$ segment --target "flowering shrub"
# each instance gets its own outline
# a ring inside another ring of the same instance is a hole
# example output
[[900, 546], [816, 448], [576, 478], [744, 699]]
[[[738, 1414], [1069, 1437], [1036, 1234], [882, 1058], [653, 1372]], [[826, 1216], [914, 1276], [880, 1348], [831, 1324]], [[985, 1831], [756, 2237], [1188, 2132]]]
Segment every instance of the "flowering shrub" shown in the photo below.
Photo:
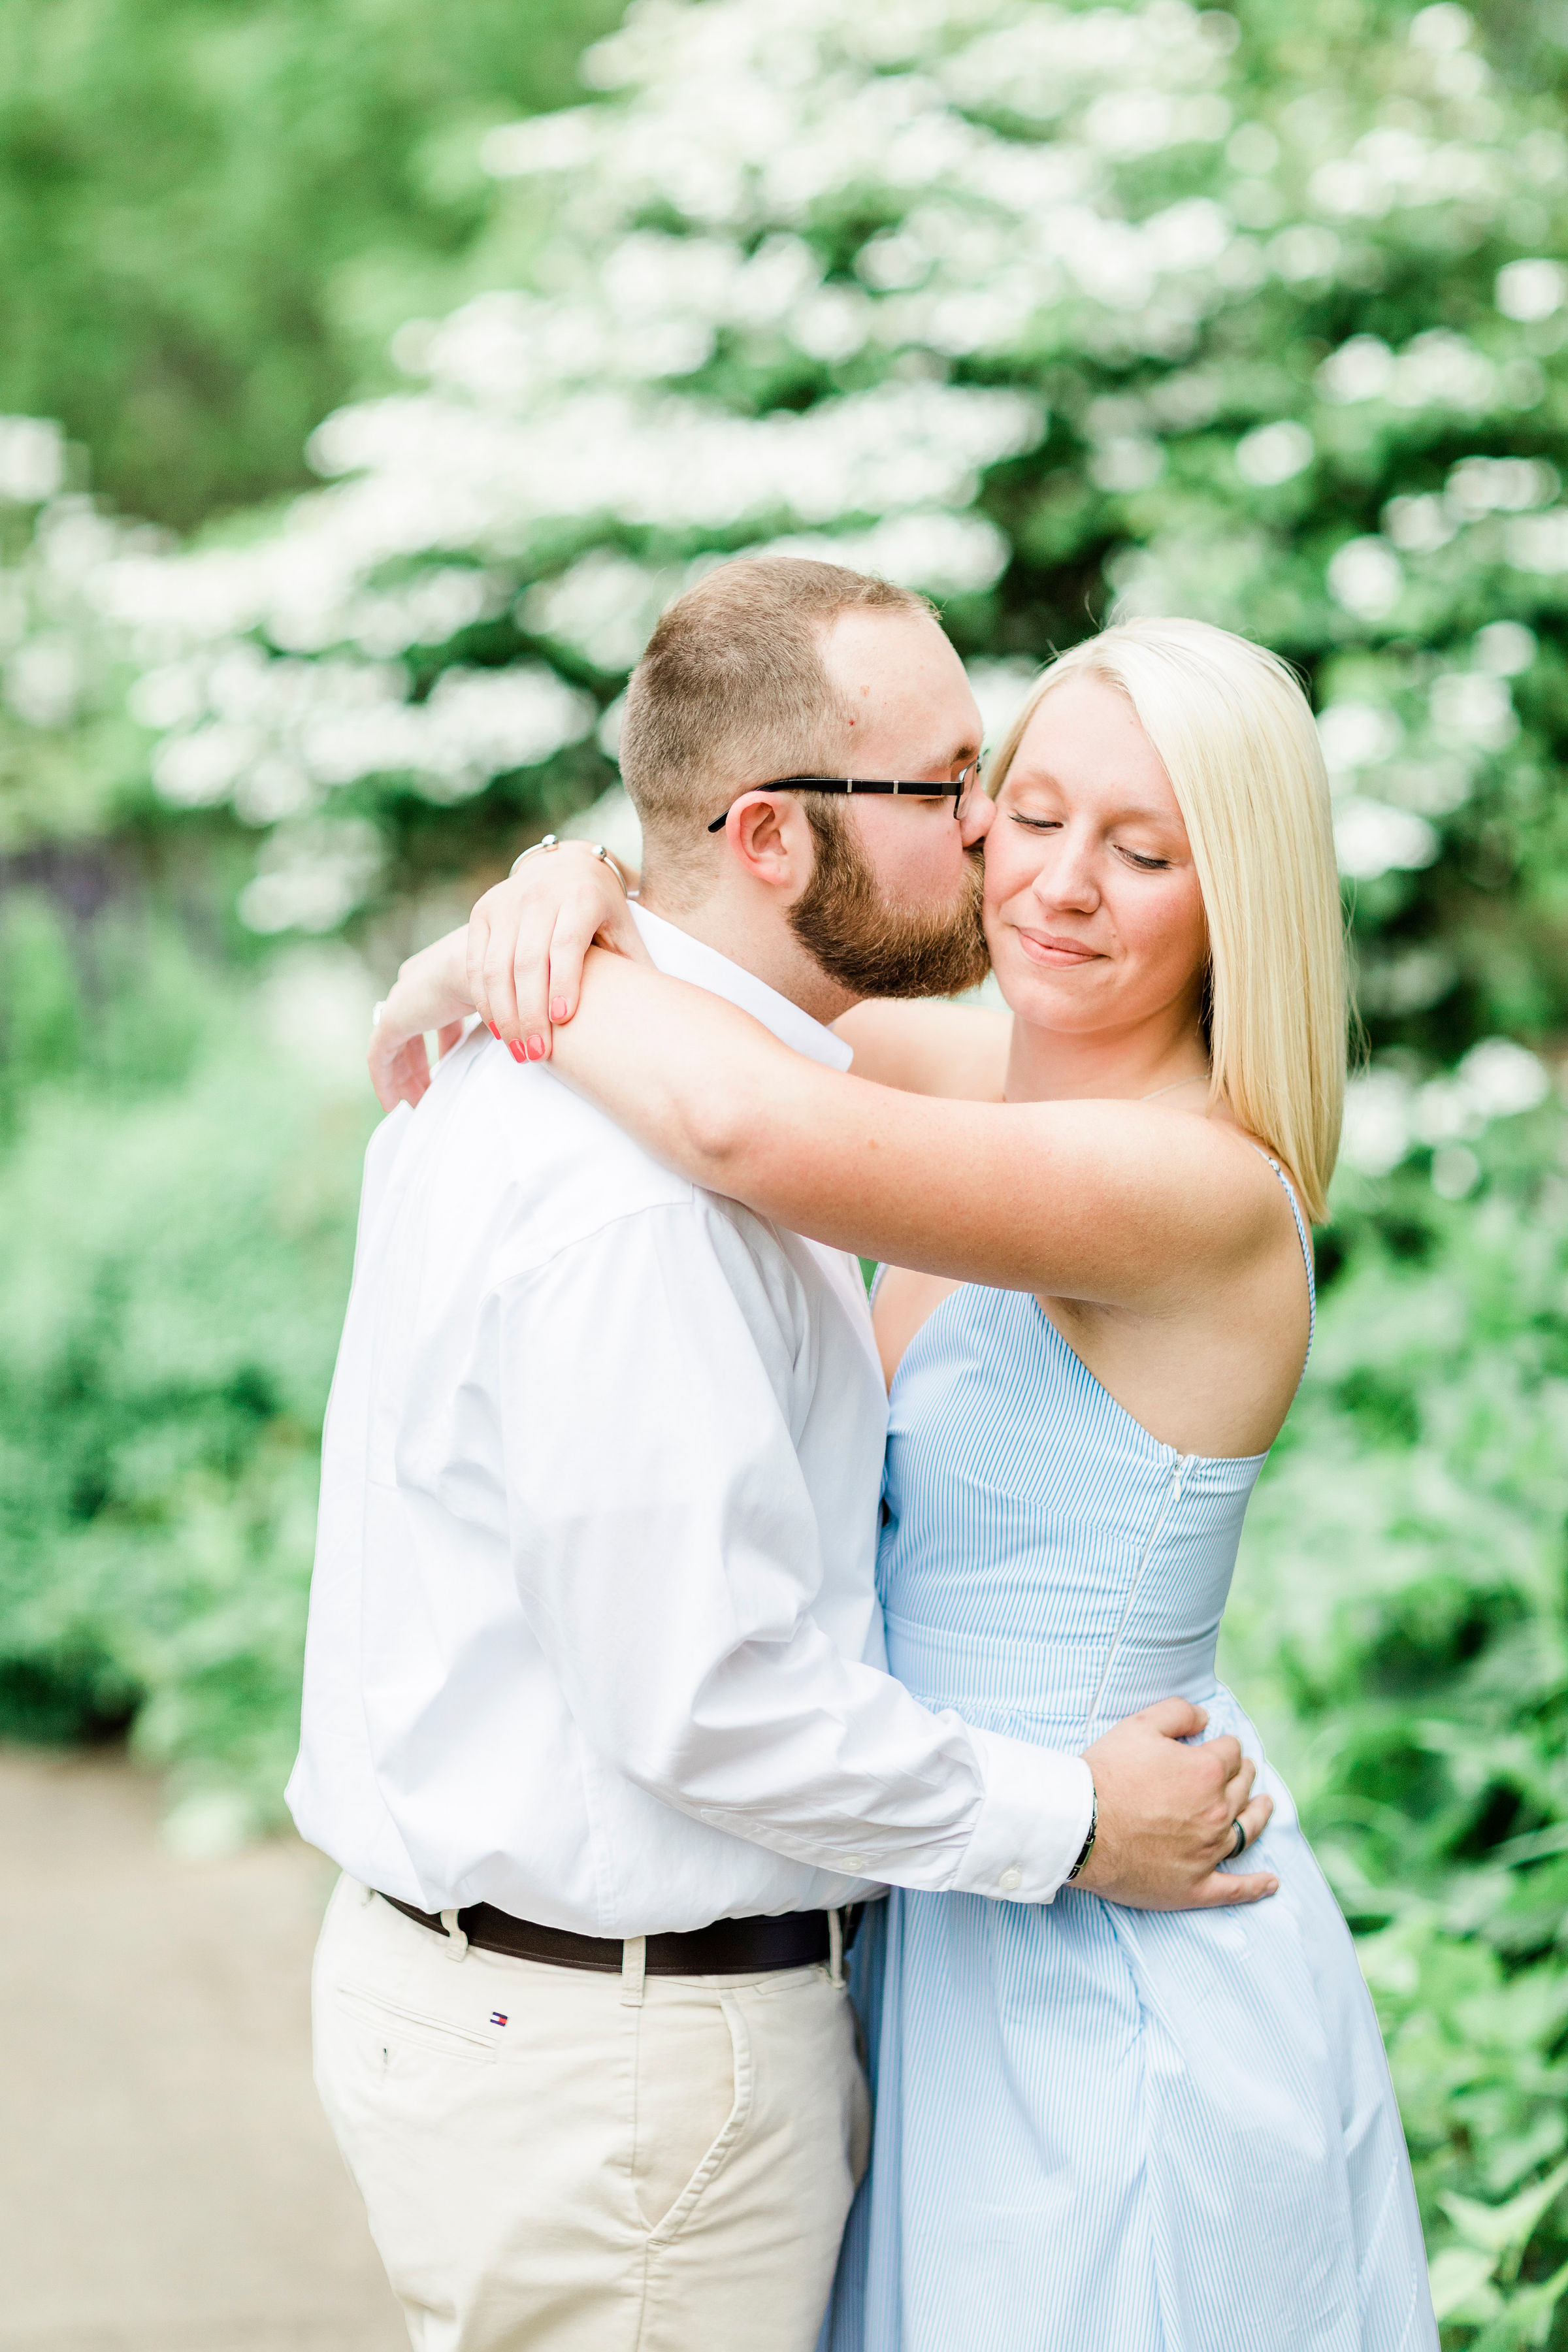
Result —
[[[58, 728], [89, 690], [83, 645], [129, 653], [156, 794], [171, 809], [224, 805], [264, 837], [243, 916], [258, 930], [331, 929], [397, 879], [410, 803], [463, 809], [447, 841], [562, 814], [611, 780], [616, 694], [662, 602], [716, 555], [764, 543], [835, 552], [935, 593], [998, 709], [1039, 658], [1110, 609], [1184, 609], [1260, 633], [1311, 675], [1336, 786], [1341, 860], [1354, 891], [1363, 1004], [1376, 1040], [1445, 1061], [1479, 1034], [1549, 1031], [1563, 1014], [1560, 821], [1550, 785], [1564, 691], [1550, 626], [1568, 594], [1568, 520], [1557, 471], [1568, 271], [1550, 257], [1568, 194], [1560, 110], [1518, 57], [1500, 73], [1461, 8], [1384, 9], [1334, 44], [1305, 6], [1199, 13], [1175, 0], [1071, 11], [1029, 0], [810, 0], [783, 15], [761, 0], [645, 1], [584, 62], [601, 100], [489, 131], [480, 156], [497, 188], [488, 292], [394, 339], [408, 388], [328, 416], [310, 446], [329, 487], [224, 543], [177, 551], [111, 528], [76, 500], [45, 508], [35, 549], [11, 573], [10, 710], [33, 729]], [[17, 419], [0, 438], [0, 488], [22, 499], [48, 488], [43, 426]], [[1387, 1160], [1405, 1094], [1387, 1088], [1350, 1131]]]

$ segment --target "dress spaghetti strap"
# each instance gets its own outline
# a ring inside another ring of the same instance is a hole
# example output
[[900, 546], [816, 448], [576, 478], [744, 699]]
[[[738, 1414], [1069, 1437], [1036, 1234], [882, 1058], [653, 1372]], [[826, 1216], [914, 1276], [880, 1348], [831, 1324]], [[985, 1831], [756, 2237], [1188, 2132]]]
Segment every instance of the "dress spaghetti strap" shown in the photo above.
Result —
[[1290, 1207], [1302, 1253], [1309, 1287], [1310, 1318], [1308, 1350], [1309, 1356], [1315, 1335], [1316, 1306], [1315, 1271], [1309, 1231], [1293, 1185], [1279, 1161], [1262, 1146], [1253, 1143], [1250, 1147], [1258, 1152], [1274, 1171], [1285, 1192]]

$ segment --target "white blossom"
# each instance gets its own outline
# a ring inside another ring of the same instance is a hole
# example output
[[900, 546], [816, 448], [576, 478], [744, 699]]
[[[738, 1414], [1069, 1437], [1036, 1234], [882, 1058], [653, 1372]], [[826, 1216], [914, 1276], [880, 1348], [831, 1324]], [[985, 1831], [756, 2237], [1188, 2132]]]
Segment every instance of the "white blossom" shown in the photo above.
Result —
[[1000, 530], [984, 516], [934, 512], [896, 516], [865, 532], [815, 536], [795, 534], [769, 542], [756, 552], [805, 556], [836, 562], [941, 596], [974, 593], [993, 586], [1009, 562], [1012, 549]]
[[1440, 844], [1432, 824], [1414, 813], [1374, 799], [1356, 795], [1338, 803], [1334, 814], [1334, 840], [1339, 870], [1350, 879], [1373, 880], [1390, 871], [1418, 869], [1435, 861]]
[[1383, 398], [1397, 408], [1445, 407], [1466, 413], [1483, 411], [1497, 394], [1498, 375], [1492, 362], [1464, 338], [1442, 328], [1418, 333], [1397, 355], [1379, 337], [1363, 333], [1351, 338], [1321, 364], [1316, 381], [1322, 397], [1342, 404]]
[[1404, 730], [1396, 714], [1386, 706], [1346, 699], [1329, 706], [1318, 715], [1318, 730], [1331, 777], [1381, 764], [1397, 751], [1404, 738]]
[[1543, 1063], [1529, 1050], [1504, 1037], [1484, 1039], [1469, 1049], [1458, 1066], [1458, 1079], [1483, 1116], [1491, 1118], [1518, 1114], [1539, 1106], [1550, 1093], [1550, 1079]]
[[1481, 1175], [1481, 1163], [1474, 1151], [1464, 1144], [1446, 1144], [1434, 1151], [1431, 1171], [1432, 1187], [1440, 1197], [1449, 1200], [1462, 1199], [1473, 1191]]
[[1297, 421], [1286, 419], [1257, 428], [1239, 441], [1236, 452], [1236, 466], [1244, 481], [1269, 488], [1295, 478], [1311, 463], [1316, 450], [1311, 432]]
[[1489, 751], [1500, 750], [1517, 735], [1519, 724], [1505, 677], [1484, 671], [1447, 673], [1437, 677], [1430, 688], [1429, 702], [1436, 732]]
[[1342, 1160], [1360, 1172], [1373, 1177], [1388, 1173], [1405, 1159], [1411, 1147], [1410, 1105], [1413, 1089], [1402, 1073], [1386, 1068], [1370, 1070], [1352, 1078], [1347, 1086], [1341, 1148]]
[[1459, 521], [1471, 521], [1495, 510], [1512, 513], [1551, 504], [1561, 486], [1556, 468], [1545, 460], [1506, 457], [1471, 457], [1459, 461], [1449, 472], [1445, 490], [1446, 504]]
[[[1087, 501], [1119, 611], [1186, 611], [1266, 634], [1289, 567], [1328, 591], [1330, 637], [1387, 670], [1334, 692], [1321, 722], [1343, 869], [1356, 878], [1421, 868], [1519, 722], [1506, 681], [1529, 669], [1536, 643], [1522, 619], [1478, 624], [1475, 577], [1510, 573], [1522, 600], [1568, 572], [1568, 515], [1553, 465], [1518, 441], [1568, 289], [1533, 220], [1568, 176], [1562, 136], [1506, 113], [1460, 7], [1419, 10], [1384, 90], [1302, 89], [1265, 124], [1232, 16], [1173, 0], [1078, 7], [1035, 0], [641, 0], [584, 62], [596, 101], [487, 131], [476, 150], [495, 184], [500, 252], [527, 254], [526, 269], [395, 334], [399, 389], [324, 417], [309, 446], [321, 485], [243, 536], [183, 549], [108, 518], [67, 488], [63, 436], [41, 419], [0, 419], [0, 498], [39, 511], [26, 556], [0, 567], [0, 683], [15, 719], [43, 730], [69, 726], [122, 665], [158, 792], [179, 805], [227, 804], [265, 835], [245, 916], [264, 928], [331, 927], [380, 872], [373, 814], [381, 788], [455, 802], [590, 740], [613, 758], [621, 685], [665, 604], [716, 560], [758, 548], [828, 557], [946, 597], [982, 598], [1051, 553], [1031, 501], [1005, 489], [1036, 450], [1054, 495]], [[1353, 327], [1383, 250], [1452, 229], [1456, 250], [1510, 238], [1484, 317], [1447, 309], [1394, 337], [1343, 331], [1310, 383], [1230, 368], [1232, 316], [1309, 301]], [[1328, 551], [1288, 541], [1274, 492], [1314, 466], [1359, 482], [1369, 442], [1390, 450], [1376, 523]], [[1050, 648], [1007, 639], [1006, 660], [973, 666], [990, 736]], [[1417, 664], [1394, 635], [1450, 613], [1436, 664]], [[520, 201], [541, 232], [508, 226]]]
[[1382, 396], [1393, 381], [1395, 364], [1393, 351], [1383, 339], [1368, 332], [1352, 336], [1321, 363], [1316, 380], [1320, 394], [1331, 402], [1352, 404]]
[[1528, 572], [1554, 573], [1568, 572], [1568, 508], [1559, 507], [1539, 515], [1521, 519], [1509, 528], [1506, 544], [1508, 560], [1516, 568]]
[[559, 830], [563, 837], [584, 839], [604, 845], [626, 866], [637, 871], [642, 863], [642, 833], [637, 812], [623, 786], [616, 784], [610, 788], [585, 811], [563, 824]]
[[1517, 621], [1501, 620], [1485, 625], [1475, 636], [1473, 651], [1477, 667], [1502, 677], [1518, 676], [1532, 667], [1539, 646], [1534, 632]]
[[989, 751], [996, 747], [1019, 711], [1042, 666], [1019, 659], [990, 659], [971, 662], [967, 667], [968, 680], [982, 715], [984, 745]]
[[1438, 53], [1449, 53], [1461, 48], [1468, 43], [1473, 31], [1473, 21], [1470, 13], [1452, 0], [1435, 0], [1435, 4], [1420, 9], [1411, 20], [1409, 37], [1413, 47]]
[[1348, 541], [1336, 551], [1328, 568], [1328, 583], [1331, 596], [1348, 611], [1363, 620], [1377, 621], [1389, 614], [1399, 601], [1405, 581], [1401, 564], [1392, 547], [1380, 536], [1366, 536]]
[[374, 826], [363, 821], [349, 820], [279, 828], [267, 842], [256, 877], [240, 894], [239, 910], [242, 920], [254, 931], [274, 933], [292, 929], [319, 933], [333, 930], [365, 892], [381, 859], [380, 839]]
[[1558, 261], [1542, 258], [1524, 258], [1507, 263], [1499, 272], [1496, 282], [1496, 305], [1505, 317], [1525, 322], [1546, 319], [1563, 308], [1568, 298], [1568, 270]]
[[62, 632], [35, 636], [16, 649], [4, 667], [4, 698], [15, 715], [32, 727], [51, 729], [63, 728], [76, 713], [84, 681], [81, 649], [73, 635]]
[[50, 421], [29, 416], [0, 416], [0, 499], [22, 505], [38, 505], [53, 498], [60, 488], [64, 476], [64, 438], [58, 425]]
[[1381, 518], [1384, 534], [1401, 554], [1429, 555], [1451, 542], [1459, 527], [1443, 498], [1430, 493], [1395, 497], [1387, 502]]
[[1534, 1109], [1550, 1093], [1550, 1076], [1537, 1056], [1509, 1039], [1490, 1038], [1473, 1046], [1452, 1073], [1417, 1083], [1406, 1072], [1383, 1065], [1352, 1077], [1347, 1088], [1341, 1157], [1365, 1176], [1386, 1175], [1419, 1146], [1434, 1149], [1434, 1186], [1447, 1197], [1462, 1197], [1479, 1179], [1481, 1165], [1469, 1149], [1495, 1120]]

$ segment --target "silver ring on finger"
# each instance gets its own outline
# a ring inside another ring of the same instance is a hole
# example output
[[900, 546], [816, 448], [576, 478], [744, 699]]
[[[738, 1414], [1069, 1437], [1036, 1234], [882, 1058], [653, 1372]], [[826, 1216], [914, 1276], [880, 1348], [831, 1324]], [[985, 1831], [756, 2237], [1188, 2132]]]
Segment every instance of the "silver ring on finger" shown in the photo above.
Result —
[[1248, 1843], [1248, 1835], [1242, 1821], [1238, 1818], [1233, 1824], [1234, 1843], [1225, 1860], [1232, 1862], [1241, 1857]]

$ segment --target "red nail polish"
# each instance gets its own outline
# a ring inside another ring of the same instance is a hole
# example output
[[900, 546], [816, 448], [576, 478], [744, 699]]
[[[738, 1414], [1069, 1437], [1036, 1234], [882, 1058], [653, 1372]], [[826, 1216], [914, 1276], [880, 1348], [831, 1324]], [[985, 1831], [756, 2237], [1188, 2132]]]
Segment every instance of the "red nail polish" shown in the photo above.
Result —
[[487, 1022], [486, 1025], [492, 1036], [500, 1043], [500, 1033], [493, 1023]]
[[545, 1049], [542, 1038], [536, 1034], [530, 1036], [527, 1042], [527, 1052], [529, 1060], [537, 1060], [544, 1057]]
[[566, 1001], [563, 998], [556, 998], [551, 1004], [551, 1019], [558, 1023], [566, 1021], [568, 1011]]
[[507, 1041], [508, 1049], [515, 1062], [522, 1064], [526, 1057], [522, 1047], [517, 1041]]

